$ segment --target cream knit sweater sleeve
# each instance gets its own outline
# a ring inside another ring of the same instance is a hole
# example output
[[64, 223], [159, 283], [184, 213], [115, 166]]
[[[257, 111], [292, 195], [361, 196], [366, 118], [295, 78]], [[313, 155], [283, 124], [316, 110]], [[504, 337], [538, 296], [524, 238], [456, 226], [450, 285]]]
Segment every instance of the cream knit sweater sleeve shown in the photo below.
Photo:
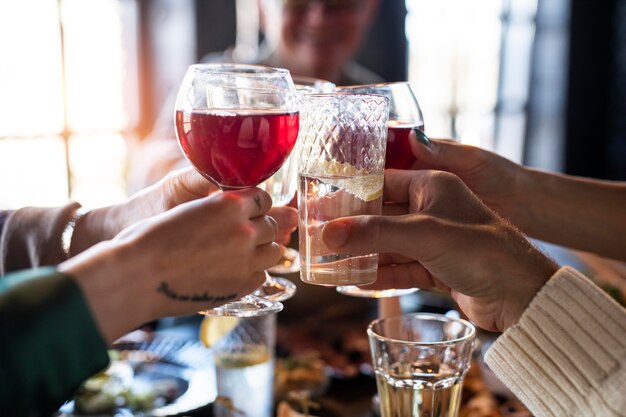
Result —
[[555, 274], [535, 297], [516, 325], [508, 329], [494, 344], [487, 353], [486, 362], [504, 384], [510, 388], [535, 416], [626, 416], [626, 311], [584, 276], [570, 267], [563, 267]]

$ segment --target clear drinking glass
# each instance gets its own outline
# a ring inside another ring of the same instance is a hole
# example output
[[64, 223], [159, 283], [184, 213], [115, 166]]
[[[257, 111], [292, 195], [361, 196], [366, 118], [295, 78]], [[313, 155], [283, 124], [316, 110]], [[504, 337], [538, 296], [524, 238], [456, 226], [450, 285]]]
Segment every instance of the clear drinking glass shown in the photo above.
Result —
[[[257, 186], [275, 173], [290, 155], [297, 139], [299, 123], [299, 99], [289, 72], [284, 69], [251, 65], [229, 64], [197, 64], [190, 66], [179, 89], [176, 104], [176, 131], [180, 146], [185, 156], [198, 172], [215, 183], [224, 191]], [[211, 315], [252, 316], [280, 311], [283, 304], [251, 295], [241, 299], [201, 313]], [[272, 287], [267, 292], [275, 294], [283, 290], [267, 275], [266, 286]]]
[[[415, 158], [411, 150], [409, 140], [409, 133], [415, 129], [424, 131], [424, 121], [421, 109], [413, 92], [408, 82], [397, 82], [393, 83], [385, 83], [343, 87], [338, 87], [336, 91], [351, 93], [358, 93], [379, 94], [388, 97], [390, 102], [386, 154], [385, 161], [385, 168], [404, 169], [410, 169], [415, 162]], [[416, 292], [418, 288], [403, 289], [365, 290], [355, 286], [340, 286], [336, 290], [342, 294], [353, 296], [371, 298], [378, 298], [395, 297]]]
[[[283, 206], [288, 205], [296, 194], [297, 186], [297, 161], [295, 156], [290, 156], [280, 169], [271, 177], [259, 186], [266, 191], [272, 196], [274, 206]], [[292, 77], [296, 89], [300, 95], [330, 92], [335, 89], [335, 84], [326, 80], [309, 77], [294, 75]], [[298, 250], [281, 245], [282, 254], [281, 259], [277, 265], [267, 270], [269, 273], [284, 274], [294, 273], [300, 271], [300, 256]], [[287, 287], [291, 285], [288, 280], [278, 277], [271, 277]], [[281, 301], [285, 298], [277, 300]]]
[[218, 400], [214, 404], [214, 416], [219, 417], [229, 417], [235, 415], [244, 415], [248, 417], [272, 417], [273, 403], [274, 356], [276, 334], [276, 313], [257, 317], [240, 318], [236, 327], [218, 340], [212, 348], [215, 363]]
[[375, 320], [367, 327], [380, 404], [381, 417], [456, 417], [459, 411], [463, 379], [470, 365], [476, 331], [473, 325], [467, 321], [436, 314], [418, 313]]
[[298, 142], [298, 182], [299, 235], [301, 262], [301, 278], [304, 282], [321, 285], [361, 285], [375, 282], [377, 272], [378, 254], [371, 254], [360, 256], [339, 255], [326, 248], [321, 240], [320, 232], [325, 222], [340, 217], [367, 214], [380, 214], [382, 207], [382, 192], [389, 99], [383, 96], [366, 94], [328, 93], [305, 95], [301, 107], [301, 127]]

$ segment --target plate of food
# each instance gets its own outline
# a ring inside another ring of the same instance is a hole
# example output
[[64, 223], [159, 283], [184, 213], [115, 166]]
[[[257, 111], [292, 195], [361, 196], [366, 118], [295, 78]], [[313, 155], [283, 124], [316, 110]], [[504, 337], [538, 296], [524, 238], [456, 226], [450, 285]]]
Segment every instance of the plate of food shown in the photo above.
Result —
[[216, 387], [213, 362], [209, 352], [199, 341], [160, 336], [150, 336], [140, 341], [123, 341], [116, 343], [110, 351], [111, 362], [107, 369], [85, 381], [77, 391], [73, 398], [62, 406], [59, 411], [59, 417], [97, 416], [126, 416], [151, 417], [183, 415], [209, 406], [216, 398]]

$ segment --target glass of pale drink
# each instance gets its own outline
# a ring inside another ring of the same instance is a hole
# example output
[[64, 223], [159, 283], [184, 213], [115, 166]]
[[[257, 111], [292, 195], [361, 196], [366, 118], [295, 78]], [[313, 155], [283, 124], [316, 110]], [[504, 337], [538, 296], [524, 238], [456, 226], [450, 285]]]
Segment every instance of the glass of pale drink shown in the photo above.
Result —
[[327, 222], [336, 218], [359, 215], [380, 215], [382, 210], [383, 183], [389, 102], [388, 98], [380, 95], [348, 93], [327, 93], [304, 95], [300, 113], [300, 128], [296, 153], [298, 157], [298, 180], [299, 242], [302, 281], [313, 284], [333, 286], [371, 284], [377, 279], [378, 253], [359, 256], [342, 255], [334, 253], [323, 244], [321, 237], [322, 228]]
[[463, 379], [469, 368], [476, 331], [472, 324], [464, 320], [436, 314], [418, 313], [380, 319], [370, 323], [367, 331], [369, 337], [380, 402], [380, 412], [382, 417], [456, 417], [459, 411]]
[[247, 317], [211, 317], [211, 319], [223, 321], [224, 333], [212, 346], [216, 372], [217, 392], [218, 398], [215, 403], [213, 412], [216, 417], [229, 417], [235, 415], [244, 415], [248, 417], [271, 417], [273, 413], [274, 354], [276, 335], [276, 314], [268, 314], [263, 316]]

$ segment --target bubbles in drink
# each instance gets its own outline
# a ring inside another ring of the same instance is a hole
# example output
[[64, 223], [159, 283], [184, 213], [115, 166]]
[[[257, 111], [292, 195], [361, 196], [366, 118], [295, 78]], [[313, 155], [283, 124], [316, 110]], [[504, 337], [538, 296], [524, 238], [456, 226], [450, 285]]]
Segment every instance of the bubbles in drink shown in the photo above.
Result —
[[322, 227], [330, 220], [347, 216], [380, 214], [382, 207], [382, 195], [383, 175], [346, 176], [336, 175], [327, 176], [299, 176], [300, 210], [299, 229], [301, 261], [301, 276], [303, 281], [314, 284], [335, 286], [342, 285], [362, 285], [372, 283], [376, 280], [378, 259], [378, 254], [358, 256], [341, 255], [334, 253], [325, 246], [321, 238]]

